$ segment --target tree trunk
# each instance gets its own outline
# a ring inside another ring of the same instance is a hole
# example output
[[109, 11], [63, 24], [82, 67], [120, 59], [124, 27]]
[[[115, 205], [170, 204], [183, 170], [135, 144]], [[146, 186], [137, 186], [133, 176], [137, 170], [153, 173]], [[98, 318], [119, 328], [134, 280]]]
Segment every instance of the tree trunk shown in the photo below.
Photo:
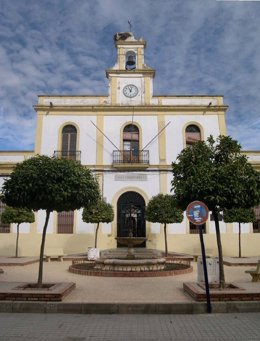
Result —
[[239, 221], [239, 258], [241, 258], [241, 224]]
[[220, 288], [224, 288], [225, 286], [225, 279], [224, 272], [223, 257], [222, 250], [221, 237], [220, 233], [219, 224], [218, 213], [216, 209], [213, 209], [212, 211], [215, 223], [216, 232], [217, 244], [218, 249], [219, 267], [219, 286]]
[[97, 238], [99, 226], [100, 223], [98, 221], [97, 227], [95, 233], [95, 245], [94, 243], [96, 249], [97, 247]]
[[167, 225], [165, 222], [164, 227], [164, 232], [165, 246], [165, 257], [169, 256], [168, 255], [168, 251], [167, 238]]
[[38, 278], [37, 287], [40, 288], [42, 287], [42, 283], [43, 267], [44, 248], [45, 244], [46, 234], [48, 224], [50, 213], [50, 211], [48, 210], [46, 210], [46, 216], [45, 223], [43, 229], [42, 235], [42, 239], [40, 251], [39, 267]]
[[15, 257], [18, 258], [18, 248], [19, 234], [19, 228], [20, 224], [17, 224], [17, 230], [16, 245], [16, 250]]

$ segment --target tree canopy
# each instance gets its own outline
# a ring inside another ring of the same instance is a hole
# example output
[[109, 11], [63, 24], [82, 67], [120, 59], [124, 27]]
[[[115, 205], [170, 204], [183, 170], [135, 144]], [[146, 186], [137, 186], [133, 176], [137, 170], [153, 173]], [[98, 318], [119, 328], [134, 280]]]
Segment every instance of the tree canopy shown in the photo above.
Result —
[[5, 224], [9, 224], [14, 223], [18, 224], [25, 223], [32, 223], [36, 220], [35, 219], [33, 211], [25, 208], [15, 208], [8, 206], [6, 206], [5, 209], [1, 215], [1, 221]]
[[172, 195], [167, 195], [159, 194], [156, 196], [152, 197], [148, 204], [146, 208], [145, 216], [147, 221], [154, 222], [164, 224], [165, 249], [165, 255], [168, 256], [167, 235], [167, 224], [172, 223], [178, 223], [182, 222], [183, 218], [183, 211], [178, 208], [175, 200]]
[[114, 218], [114, 214], [113, 207], [111, 204], [107, 203], [103, 200], [99, 200], [97, 204], [89, 205], [85, 207], [84, 207], [83, 211], [82, 216], [83, 221], [87, 223], [97, 223], [97, 225], [95, 235], [95, 249], [97, 246], [97, 236], [100, 222], [107, 223], [112, 222]]
[[25, 207], [37, 211], [41, 209], [50, 211], [68, 211], [78, 209], [91, 203], [96, 202], [99, 197], [99, 190], [98, 185], [90, 171], [78, 163], [72, 160], [53, 158], [46, 156], [36, 156], [18, 164], [13, 172], [8, 179], [4, 182], [2, 191], [4, 196], [4, 202], [8, 205], [14, 207]]
[[227, 209], [238, 207], [249, 208], [258, 205], [260, 198], [260, 175], [249, 163], [245, 155], [241, 155], [241, 148], [239, 144], [229, 136], [219, 136], [215, 141], [212, 136], [206, 142], [200, 141], [194, 144], [194, 146], [184, 149], [178, 156], [176, 161], [173, 165], [173, 172], [172, 189], [176, 198], [183, 209], [185, 209], [189, 203], [195, 200], [200, 200], [204, 202], [210, 210], [216, 209], [220, 211]]
[[73, 160], [53, 158], [46, 156], [35, 156], [18, 164], [8, 179], [5, 180], [2, 190], [3, 200], [8, 206], [27, 208], [36, 211], [41, 209], [46, 211], [46, 217], [43, 229], [40, 253], [39, 272], [37, 286], [42, 287], [43, 258], [46, 234], [50, 213], [53, 211], [68, 211], [75, 210], [93, 203], [97, 202], [100, 196], [98, 184], [89, 170]]

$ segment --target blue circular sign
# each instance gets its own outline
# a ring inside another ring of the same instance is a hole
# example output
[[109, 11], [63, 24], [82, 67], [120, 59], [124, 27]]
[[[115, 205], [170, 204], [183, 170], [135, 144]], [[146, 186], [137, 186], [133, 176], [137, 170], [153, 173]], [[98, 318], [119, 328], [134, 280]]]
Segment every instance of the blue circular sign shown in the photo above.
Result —
[[203, 202], [199, 201], [192, 201], [188, 206], [186, 210], [186, 215], [189, 221], [192, 223], [196, 225], [200, 225], [204, 224], [207, 220], [208, 218], [208, 214], [209, 210], [208, 208]]

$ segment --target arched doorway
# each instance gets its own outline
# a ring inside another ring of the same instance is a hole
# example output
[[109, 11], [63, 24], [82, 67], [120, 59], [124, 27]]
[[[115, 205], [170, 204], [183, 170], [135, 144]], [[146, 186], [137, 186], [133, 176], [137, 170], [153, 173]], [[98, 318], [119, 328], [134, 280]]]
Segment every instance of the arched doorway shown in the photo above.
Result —
[[[144, 215], [145, 211], [145, 202], [142, 196], [138, 193], [133, 191], [128, 191], [130, 192], [126, 192], [119, 197], [117, 204], [117, 236], [122, 237], [129, 236], [130, 232], [135, 237], [146, 237], [146, 227]], [[147, 243], [143, 242], [139, 247], [145, 247]], [[123, 246], [118, 244], [117, 246]]]

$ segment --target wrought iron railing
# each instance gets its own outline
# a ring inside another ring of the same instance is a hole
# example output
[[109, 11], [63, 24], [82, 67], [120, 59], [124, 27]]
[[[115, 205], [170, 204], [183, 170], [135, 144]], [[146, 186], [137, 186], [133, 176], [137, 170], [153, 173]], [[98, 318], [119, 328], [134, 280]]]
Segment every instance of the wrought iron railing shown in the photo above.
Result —
[[69, 151], [66, 150], [62, 151], [54, 151], [54, 157], [67, 159], [72, 160], [74, 160], [80, 162], [81, 160], [81, 151], [75, 150], [77, 151]]
[[113, 152], [113, 163], [114, 165], [127, 164], [136, 164], [149, 165], [149, 151], [147, 150], [138, 151], [132, 150], [134, 151], [124, 150], [116, 150], [114, 151]]

